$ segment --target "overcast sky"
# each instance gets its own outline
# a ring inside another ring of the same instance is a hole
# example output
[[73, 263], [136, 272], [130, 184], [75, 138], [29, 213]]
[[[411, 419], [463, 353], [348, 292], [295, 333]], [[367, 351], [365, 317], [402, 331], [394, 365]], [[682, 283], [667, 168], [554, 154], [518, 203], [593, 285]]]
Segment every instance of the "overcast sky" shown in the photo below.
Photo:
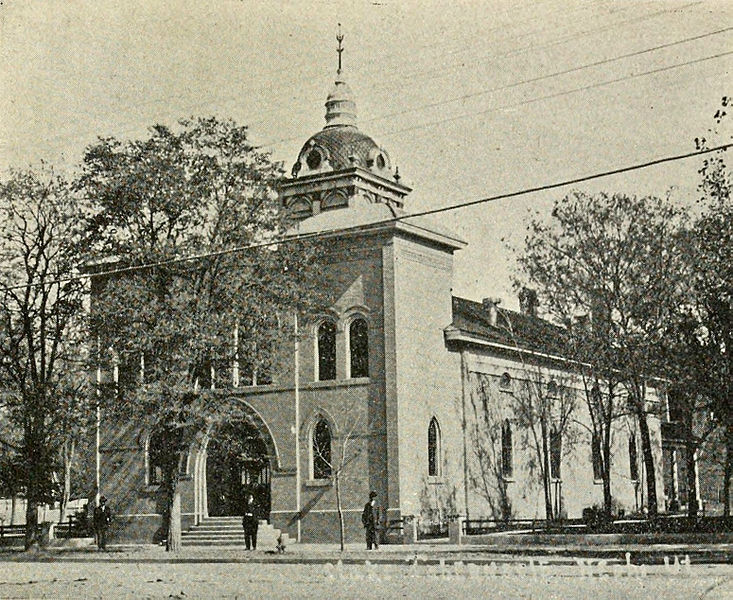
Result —
[[[0, 3], [0, 100], [0, 170], [37, 164], [41, 160], [71, 171], [97, 136], [141, 137], [152, 123], [174, 124], [181, 116], [216, 115], [249, 125], [254, 142], [264, 144], [289, 170], [303, 142], [323, 125], [324, 101], [335, 75], [337, 22], [343, 23], [345, 76], [355, 93], [360, 128], [384, 146], [413, 190], [405, 208], [417, 211], [544, 184], [693, 150], [695, 136], [705, 135], [723, 95], [731, 95], [733, 0], [596, 1], [592, 0], [483, 1], [318, 1], [264, 2], [225, 0], [201, 2], [142, 0], [5, 0]], [[444, 214], [439, 219], [470, 243], [457, 256], [453, 293], [468, 297], [503, 296], [508, 307], [516, 307], [510, 282], [512, 256], [504, 241], [520, 244], [529, 209], [543, 212], [567, 190], [554, 190]], [[585, 190], [667, 195], [675, 202], [694, 202], [699, 158], [576, 186]]]

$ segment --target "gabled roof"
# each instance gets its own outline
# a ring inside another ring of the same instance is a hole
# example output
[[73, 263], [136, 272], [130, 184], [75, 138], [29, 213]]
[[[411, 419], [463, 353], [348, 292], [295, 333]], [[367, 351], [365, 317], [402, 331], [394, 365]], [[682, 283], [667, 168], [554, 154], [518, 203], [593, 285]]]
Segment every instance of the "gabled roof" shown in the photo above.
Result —
[[454, 296], [452, 300], [453, 317], [452, 329], [478, 341], [492, 342], [503, 346], [558, 356], [562, 356], [565, 336], [565, 329], [542, 318], [499, 307], [495, 326], [491, 324], [489, 312], [482, 303]]

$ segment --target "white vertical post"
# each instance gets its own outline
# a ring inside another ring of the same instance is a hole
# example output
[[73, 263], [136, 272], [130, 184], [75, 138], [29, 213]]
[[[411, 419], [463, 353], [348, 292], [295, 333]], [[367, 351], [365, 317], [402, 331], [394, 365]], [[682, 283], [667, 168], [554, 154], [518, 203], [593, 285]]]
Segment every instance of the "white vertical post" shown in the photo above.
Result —
[[95, 506], [99, 506], [101, 494], [100, 485], [101, 458], [100, 449], [101, 408], [100, 404], [101, 398], [101, 385], [102, 375], [101, 366], [98, 361], [96, 372], [96, 398], [95, 443]]
[[679, 482], [678, 467], [677, 450], [672, 448], [671, 460], [672, 472], [672, 486], [673, 498], [679, 503]]
[[294, 436], [295, 442], [296, 478], [296, 528], [297, 533], [296, 538], [297, 542], [301, 542], [301, 521], [300, 517], [301, 505], [301, 476], [299, 436], [300, 424], [299, 379], [299, 341], [298, 320], [297, 309], [294, 316], [294, 333], [295, 337], [294, 348], [294, 389], [295, 411]]
[[234, 328], [233, 334], [234, 352], [234, 358], [232, 370], [233, 382], [234, 387], [239, 387], [239, 363], [238, 340], [238, 323], [235, 323]]

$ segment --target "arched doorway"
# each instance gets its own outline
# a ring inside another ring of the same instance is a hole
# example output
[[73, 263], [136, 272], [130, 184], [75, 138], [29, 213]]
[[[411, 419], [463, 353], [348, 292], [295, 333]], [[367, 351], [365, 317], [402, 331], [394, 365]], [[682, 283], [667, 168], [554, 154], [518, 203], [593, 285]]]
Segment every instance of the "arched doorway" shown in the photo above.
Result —
[[241, 515], [246, 495], [252, 492], [259, 511], [259, 518], [269, 519], [271, 501], [270, 484], [271, 464], [267, 444], [258, 430], [251, 422], [245, 420], [220, 424], [214, 431], [207, 445], [206, 458], [206, 502], [209, 516], [232, 516]]

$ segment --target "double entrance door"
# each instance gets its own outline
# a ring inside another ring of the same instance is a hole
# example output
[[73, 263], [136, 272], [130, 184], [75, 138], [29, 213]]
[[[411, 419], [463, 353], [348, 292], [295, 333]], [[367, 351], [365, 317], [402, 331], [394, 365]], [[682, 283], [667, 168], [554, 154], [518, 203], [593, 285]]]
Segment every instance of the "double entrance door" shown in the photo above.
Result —
[[265, 445], [258, 433], [252, 426], [246, 423], [234, 423], [221, 427], [215, 438], [210, 441], [207, 448], [206, 471], [208, 512], [209, 516], [241, 516], [247, 496], [251, 493], [254, 497], [259, 519], [269, 519], [271, 501], [270, 492], [270, 464]]

